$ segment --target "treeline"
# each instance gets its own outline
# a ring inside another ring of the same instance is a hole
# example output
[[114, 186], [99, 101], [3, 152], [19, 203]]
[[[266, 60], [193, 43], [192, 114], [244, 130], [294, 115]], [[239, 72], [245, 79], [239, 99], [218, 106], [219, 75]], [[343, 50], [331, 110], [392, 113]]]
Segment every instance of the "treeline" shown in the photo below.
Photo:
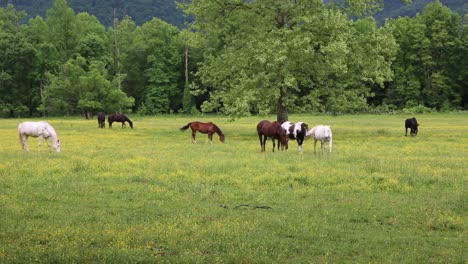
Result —
[[[410, 3], [406, 4], [400, 1], [390, 0], [384, 0], [384, 6], [383, 10], [375, 14], [374, 17], [380, 24], [384, 24], [385, 20], [389, 18], [397, 18], [402, 16], [406, 16], [413, 17], [424, 9], [426, 5], [435, 1], [433, 0], [414, 0]], [[468, 13], [468, 2], [462, 3], [464, 1], [456, 0], [440, 0], [440, 2], [449, 8], [453, 11], [463, 16], [463, 15]]]
[[[67, 3], [76, 13], [86, 12], [97, 17], [97, 18], [104, 26], [108, 27], [113, 25], [113, 19], [117, 18], [121, 20], [126, 16], [130, 16], [137, 25], [141, 25], [155, 17], [159, 18], [168, 23], [182, 28], [184, 24], [184, 18], [182, 10], [178, 9], [174, 0], [134, 0], [130, 1], [116, 0], [68, 0]], [[37, 16], [45, 17], [46, 13], [54, 5], [54, 0], [0, 0], [0, 6], [5, 7], [9, 4], [13, 4], [17, 10], [21, 10], [26, 11], [26, 21]]]
[[[97, 112], [131, 112], [147, 115], [162, 113], [222, 112], [234, 117], [256, 113], [278, 113], [278, 119], [287, 118], [287, 112], [322, 112], [345, 113], [372, 111], [387, 111], [412, 108], [422, 109], [449, 110], [464, 108], [468, 98], [468, 30], [460, 16], [438, 2], [427, 5], [423, 12], [414, 18], [403, 18], [388, 21], [384, 26], [378, 27], [374, 19], [365, 15], [367, 8], [345, 8], [308, 1], [285, 3], [272, 0], [268, 6], [256, 1], [239, 2], [198, 0], [182, 6], [194, 19], [191, 30], [182, 30], [156, 18], [139, 26], [130, 16], [114, 22], [108, 29], [95, 17], [85, 12], [75, 14], [65, 0], [56, 0], [45, 16], [30, 19], [25, 25], [21, 23], [27, 13], [15, 9], [12, 4], [0, 9], [0, 115], [6, 117], [52, 115], [81, 115], [88, 118]], [[364, 18], [357, 20], [349, 19], [360, 15]]]

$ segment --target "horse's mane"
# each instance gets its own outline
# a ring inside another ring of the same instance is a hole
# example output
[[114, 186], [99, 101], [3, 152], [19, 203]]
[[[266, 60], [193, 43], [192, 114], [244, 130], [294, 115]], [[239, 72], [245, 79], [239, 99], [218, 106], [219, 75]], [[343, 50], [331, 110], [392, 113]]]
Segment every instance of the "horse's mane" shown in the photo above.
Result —
[[215, 131], [218, 135], [222, 135], [223, 134], [219, 127], [213, 123], [210, 122], [213, 126], [215, 130]]
[[125, 120], [126, 121], [130, 123], [130, 124], [134, 124], [133, 123], [126, 115], [123, 115], [123, 116]]
[[53, 140], [57, 140], [58, 138], [57, 134], [55, 130], [48, 122], [44, 121], [40, 121], [40, 124], [41, 122], [44, 126], [44, 129], [50, 134]]

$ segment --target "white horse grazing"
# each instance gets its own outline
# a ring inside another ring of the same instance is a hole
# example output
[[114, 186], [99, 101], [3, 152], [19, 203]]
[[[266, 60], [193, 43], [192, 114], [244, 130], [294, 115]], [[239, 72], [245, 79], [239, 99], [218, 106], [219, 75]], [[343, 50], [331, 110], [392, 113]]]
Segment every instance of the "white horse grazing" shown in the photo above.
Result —
[[27, 142], [28, 137], [39, 137], [39, 150], [42, 143], [42, 139], [44, 138], [51, 152], [51, 147], [50, 143], [51, 139], [53, 143], [53, 147], [57, 153], [60, 152], [60, 141], [54, 128], [48, 123], [44, 121], [37, 122], [23, 122], [18, 125], [19, 138], [22, 145], [22, 149], [29, 151], [29, 148]]
[[321, 142], [321, 148], [323, 153], [327, 152], [326, 151], [325, 146], [325, 142], [329, 141], [329, 152], [332, 152], [332, 132], [330, 126], [319, 125], [314, 127], [306, 133], [308, 137], [312, 136], [314, 139], [314, 154], [316, 151], [316, 144], [319, 139]]

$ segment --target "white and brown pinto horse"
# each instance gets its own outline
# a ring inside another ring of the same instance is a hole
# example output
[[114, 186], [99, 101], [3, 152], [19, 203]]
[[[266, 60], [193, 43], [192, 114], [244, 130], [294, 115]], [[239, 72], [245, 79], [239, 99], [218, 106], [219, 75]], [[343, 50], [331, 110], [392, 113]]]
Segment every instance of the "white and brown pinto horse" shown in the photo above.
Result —
[[299, 153], [303, 154], [302, 153], [302, 145], [305, 138], [307, 134], [308, 129], [308, 125], [307, 124], [303, 122], [299, 122], [295, 124], [292, 123], [288, 121], [286, 121], [281, 125], [283, 129], [285, 129], [289, 139], [296, 139], [298, 146]]
[[312, 129], [307, 132], [307, 137], [311, 137], [311, 135], [314, 139], [314, 154], [316, 151], [316, 145], [317, 141], [321, 141], [321, 148], [323, 153], [326, 153], [325, 142], [329, 141], [329, 151], [331, 154], [332, 150], [332, 132], [330, 126], [320, 125], [317, 126], [313, 127]]
[[20, 142], [23, 150], [29, 151], [29, 148], [27, 142], [28, 137], [39, 137], [39, 143], [38, 147], [39, 151], [42, 143], [42, 139], [45, 139], [50, 151], [52, 151], [51, 146], [51, 141], [54, 149], [58, 154], [60, 151], [60, 141], [56, 132], [54, 128], [48, 123], [44, 121], [40, 121], [38, 122], [23, 122], [18, 125], [18, 130]]

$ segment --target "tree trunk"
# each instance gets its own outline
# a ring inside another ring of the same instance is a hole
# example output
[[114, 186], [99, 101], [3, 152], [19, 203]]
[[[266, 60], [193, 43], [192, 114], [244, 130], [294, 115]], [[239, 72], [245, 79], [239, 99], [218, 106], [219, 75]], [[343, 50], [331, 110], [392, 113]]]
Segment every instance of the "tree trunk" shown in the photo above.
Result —
[[278, 98], [277, 113], [277, 121], [280, 123], [284, 123], [282, 122], [288, 121], [288, 115], [287, 96], [287, 88], [284, 86], [283, 86], [280, 91], [280, 97]]
[[85, 119], [88, 120], [92, 119], [93, 115], [91, 110], [86, 110], [84, 111]]
[[185, 64], [185, 84], [187, 87], [189, 79], [188, 72], [188, 57], [189, 53], [188, 42], [188, 34], [186, 31], [184, 39], [185, 51], [184, 49]]
[[120, 50], [118, 42], [117, 34], [118, 34], [117, 20], [116, 15], [117, 17], [117, 9], [118, 8], [114, 7], [113, 14], [113, 43], [114, 53], [114, 57], [115, 77], [116, 75], [118, 81], [117, 83], [119, 90], [122, 90], [121, 84], [122, 82], [121, 68], [120, 55]]
[[[40, 90], [40, 95], [41, 99], [40, 97], [42, 103], [42, 107], [43, 109], [41, 115], [42, 117], [46, 117], [47, 116], [46, 112], [45, 108], [46, 110], [46, 105], [44, 95], [44, 84], [41, 80], [39, 88]], [[30, 111], [30, 115], [32, 114]]]

